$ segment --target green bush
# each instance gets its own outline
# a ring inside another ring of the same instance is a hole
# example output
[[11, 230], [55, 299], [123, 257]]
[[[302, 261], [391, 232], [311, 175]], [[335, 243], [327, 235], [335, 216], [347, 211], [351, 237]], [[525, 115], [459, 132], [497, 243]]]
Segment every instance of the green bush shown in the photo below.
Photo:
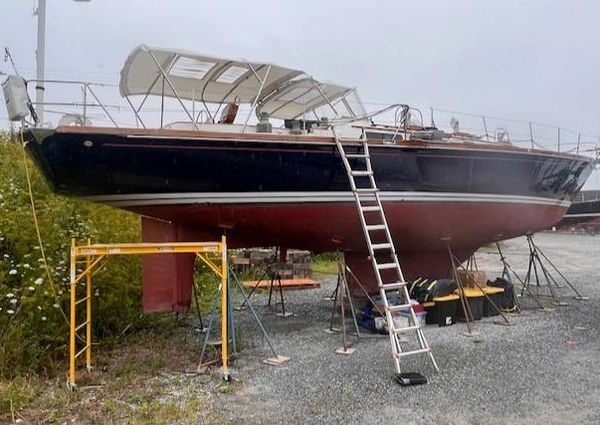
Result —
[[[97, 242], [128, 242], [140, 240], [139, 217], [124, 211], [53, 195], [31, 161], [27, 158], [39, 223], [52, 281], [48, 279], [34, 225], [24, 164], [23, 151], [19, 141], [0, 134], [0, 378], [8, 378], [33, 372], [51, 375], [56, 372], [58, 360], [66, 355], [68, 347], [68, 327], [64, 313], [69, 311], [69, 269], [68, 260], [71, 237], [81, 242], [89, 238]], [[104, 271], [94, 276], [93, 317], [95, 340], [120, 334], [127, 326], [136, 324], [141, 320], [140, 299], [140, 260], [136, 257], [115, 257], [107, 261]]]

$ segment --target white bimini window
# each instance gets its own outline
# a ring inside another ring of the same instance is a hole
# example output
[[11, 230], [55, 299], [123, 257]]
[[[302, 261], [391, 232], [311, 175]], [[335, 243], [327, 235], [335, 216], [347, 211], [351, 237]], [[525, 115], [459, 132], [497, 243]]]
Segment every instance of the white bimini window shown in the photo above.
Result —
[[202, 80], [211, 69], [215, 66], [216, 62], [202, 61], [180, 55], [175, 62], [174, 62], [169, 71], [169, 75], [184, 78], [192, 78]]
[[222, 72], [219, 76], [215, 81], [218, 83], [231, 84], [235, 83], [239, 79], [248, 72], [248, 68], [232, 65]]

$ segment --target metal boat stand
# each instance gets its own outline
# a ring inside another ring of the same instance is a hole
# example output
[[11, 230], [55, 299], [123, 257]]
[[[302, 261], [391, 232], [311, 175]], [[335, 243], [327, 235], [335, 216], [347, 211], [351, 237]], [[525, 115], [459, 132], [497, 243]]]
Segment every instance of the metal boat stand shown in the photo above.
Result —
[[[546, 311], [550, 311], [551, 309], [546, 308], [532, 292], [531, 292], [529, 287], [525, 285], [525, 283], [518, 274], [512, 267], [506, 258], [500, 246], [499, 242], [495, 242], [496, 247], [501, 261], [503, 265], [503, 269], [501, 277], [505, 279], [515, 287], [511, 275], [515, 277], [521, 285], [522, 289], [526, 288], [529, 295], [542, 310]], [[515, 304], [516, 308], [515, 312], [521, 313], [523, 309], [518, 297], [516, 290], [513, 290], [513, 297]]]
[[330, 319], [330, 327], [324, 331], [331, 333], [335, 333], [340, 332], [340, 329], [334, 327], [334, 321], [336, 314], [338, 301], [339, 299], [342, 342], [342, 347], [338, 348], [335, 352], [339, 354], [351, 355], [357, 350], [349, 344], [347, 340], [345, 306], [347, 301], [350, 307], [351, 315], [356, 333], [357, 342], [360, 338], [360, 333], [353, 301], [347, 283], [345, 271], [346, 266], [342, 255], [338, 251], [337, 256], [337, 264], [338, 268], [336, 288], [332, 294], [331, 299], [333, 302], [333, 307]]
[[[285, 310], [285, 304], [281, 279], [281, 270], [282, 264], [276, 260], [278, 254], [277, 250], [274, 257], [270, 262], [266, 263], [265, 268], [256, 282], [250, 291], [248, 297], [248, 301], [258, 288], [261, 282], [269, 280], [269, 296], [267, 305], [270, 307], [271, 305], [273, 290], [276, 280], [279, 293], [281, 308], [281, 312], [276, 313], [277, 316], [282, 317], [287, 317], [294, 316], [294, 313]], [[246, 299], [236, 310], [243, 310], [247, 303]]]
[[549, 290], [549, 295], [553, 300], [553, 304], [557, 306], [566, 306], [570, 304], [562, 301], [555, 290], [565, 287], [559, 283], [558, 279], [554, 277], [551, 271], [545, 263], [549, 265], [563, 282], [575, 293], [574, 299], [581, 301], [585, 300], [589, 300], [589, 297], [582, 296], [579, 292], [564, 275], [534, 242], [532, 234], [526, 235], [529, 252], [528, 270], [524, 279], [521, 294], [522, 297], [525, 291], [532, 295], [531, 283], [535, 278], [535, 285], [538, 290], [537, 296], [543, 296], [538, 292], [544, 280]]
[[[264, 326], [239, 280], [232, 267], [228, 267], [227, 292], [227, 306], [228, 314], [226, 315], [229, 325], [232, 339], [226, 343], [231, 343], [232, 350], [231, 358], [238, 354], [236, 343], [234, 313], [232, 306], [231, 291], [231, 280], [235, 283], [244, 300], [244, 305], [248, 306], [254, 320], [269, 348], [273, 356], [262, 361], [266, 364], [277, 366], [291, 359], [288, 357], [282, 356], [277, 353], [271, 340]], [[209, 366], [217, 362], [214, 360], [203, 362], [207, 346], [210, 345], [209, 339], [216, 315], [215, 310], [222, 291], [222, 285], [219, 285], [212, 304], [209, 322], [206, 331], [199, 362], [197, 369], [198, 374], [206, 372]], [[212, 344], [215, 345], [223, 344], [223, 341]]]
[[[461, 268], [465, 271], [470, 270], [463, 266], [458, 258], [453, 253], [450, 243], [451, 239], [449, 238], [443, 238], [442, 240], [446, 242], [448, 252], [451, 262], [451, 271], [458, 288], [459, 296], [463, 310], [467, 327], [467, 333], [462, 334], [469, 337], [473, 337], [478, 335], [478, 333], [474, 331], [474, 320], [467, 297], [465, 295], [464, 288], [458, 274], [458, 269]], [[508, 318], [493, 301], [475, 279], [473, 281], [479, 290], [497, 313], [502, 317], [503, 321], [494, 321], [494, 324], [498, 324], [510, 326], [511, 322]], [[476, 265], [476, 260], [470, 258], [467, 264], [471, 266]]]
[[196, 282], [193, 282], [192, 287], [192, 292], [193, 294], [196, 307], [196, 311], [199, 322], [199, 328], [201, 333], [205, 332], [207, 328], [205, 328], [203, 323], [202, 316], [200, 309], [199, 299], [198, 299]]

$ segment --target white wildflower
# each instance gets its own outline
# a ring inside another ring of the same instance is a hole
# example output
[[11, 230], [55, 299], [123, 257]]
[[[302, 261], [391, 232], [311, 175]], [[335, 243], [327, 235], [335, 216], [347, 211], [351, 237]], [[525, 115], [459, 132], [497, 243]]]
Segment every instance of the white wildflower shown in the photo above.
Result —
[[5, 258], [9, 258], [9, 255], [8, 254], [4, 254], [3, 257]]
[[25, 263], [24, 265], [23, 263], [23, 268], [28, 269], [32, 268], [31, 267], [29, 263]]
[[41, 320], [44, 321], [48, 320], [47, 319], [46, 316], [42, 316]]
[[43, 278], [39, 277], [40, 278], [37, 278], [34, 282], [35, 285], [41, 285], [43, 282]]
[[53, 304], [54, 309], [55, 308], [59, 308], [60, 307], [59, 304], [55, 303], [56, 304]]
[[37, 309], [41, 311], [42, 309], [42, 307], [38, 305], [37, 308]]
[[12, 269], [9, 271], [9, 275], [15, 275], [17, 274], [17, 270], [16, 269]]
[[8, 311], [7, 309], [7, 314], [11, 315], [15, 313], [14, 310], [10, 309]]
[[9, 298], [13, 298], [15, 297], [14, 293], [9, 293], [5, 295], [7, 296], [5, 297]]
[[14, 305], [15, 304], [17, 303], [17, 299], [15, 298], [11, 298], [9, 302]]
[[31, 291], [35, 291], [35, 287], [31, 286], [30, 286], [27, 288]]

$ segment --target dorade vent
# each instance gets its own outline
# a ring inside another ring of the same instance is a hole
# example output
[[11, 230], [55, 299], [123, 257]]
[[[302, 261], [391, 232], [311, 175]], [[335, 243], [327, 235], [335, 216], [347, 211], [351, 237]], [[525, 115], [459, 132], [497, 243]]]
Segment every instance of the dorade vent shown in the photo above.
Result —
[[232, 84], [236, 82], [244, 75], [248, 72], [248, 68], [232, 65], [222, 72], [216, 80], [217, 83]]
[[179, 56], [172, 65], [168, 73], [169, 75], [184, 78], [190, 78], [202, 80], [206, 75], [216, 64], [216, 62], [202, 61], [183, 56]]

